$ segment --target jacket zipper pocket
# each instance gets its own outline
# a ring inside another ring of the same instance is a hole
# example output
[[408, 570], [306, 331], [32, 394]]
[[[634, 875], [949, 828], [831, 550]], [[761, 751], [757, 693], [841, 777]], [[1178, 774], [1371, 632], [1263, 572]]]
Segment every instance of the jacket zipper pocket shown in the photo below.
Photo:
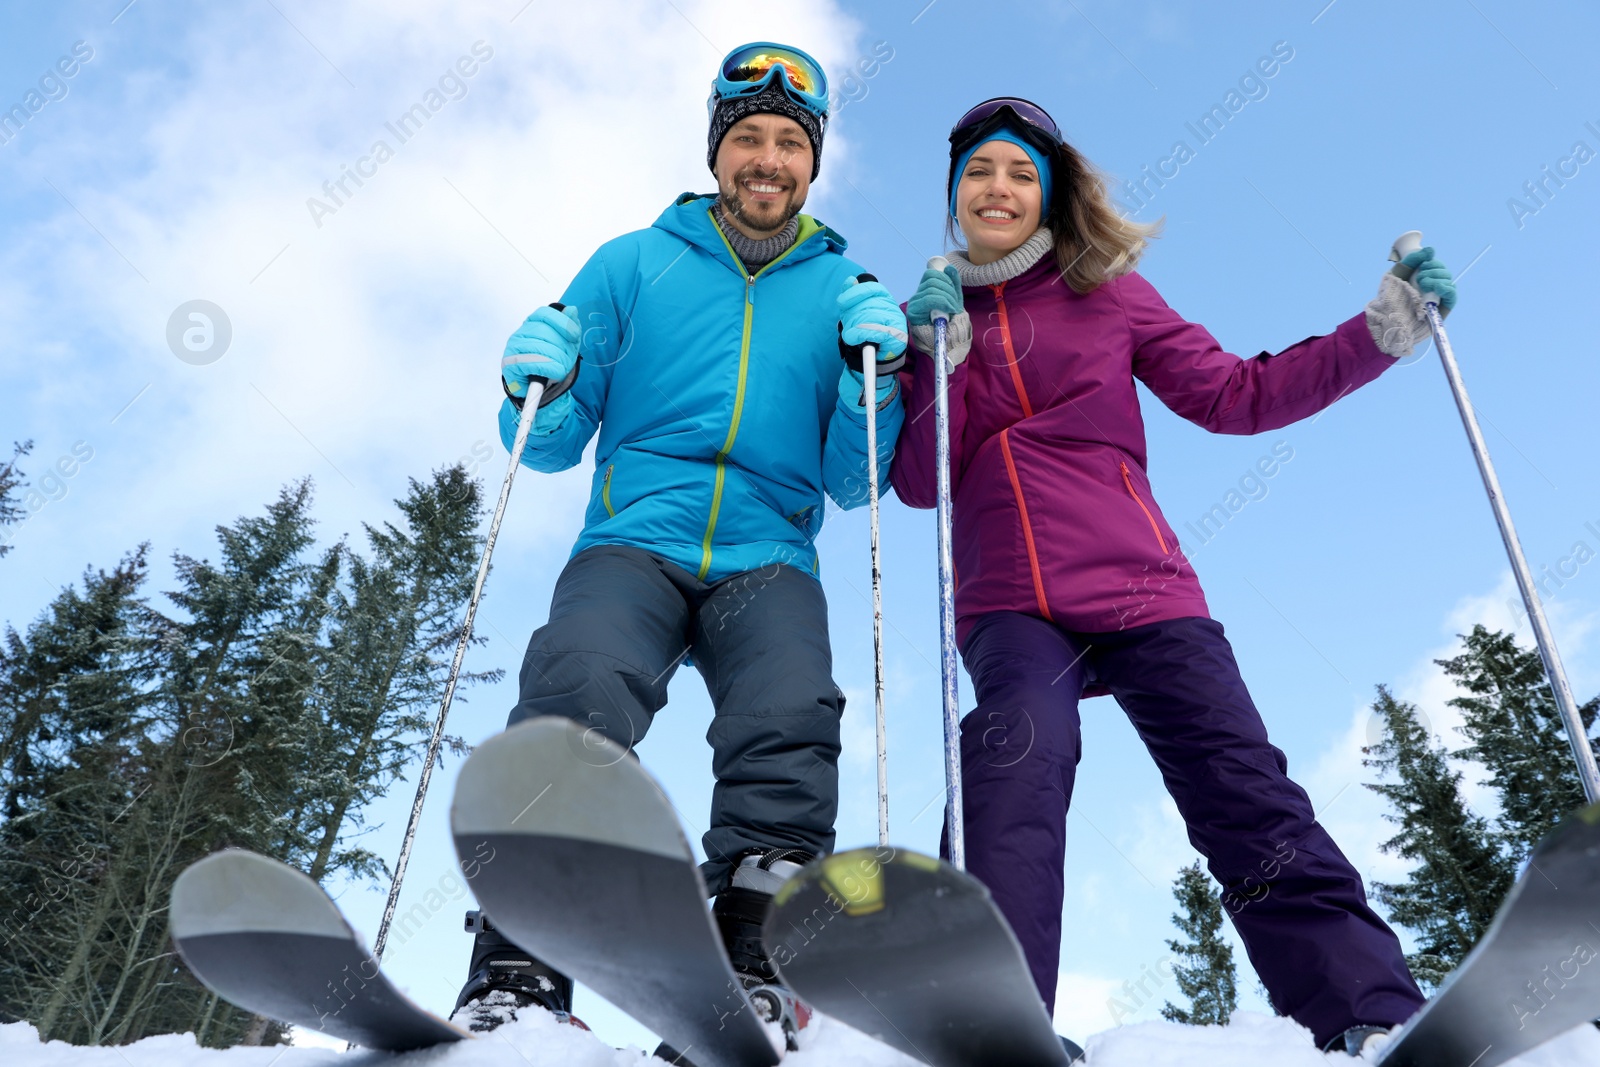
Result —
[[616, 513], [612, 505], [610, 497], [610, 489], [615, 463], [608, 466], [603, 482], [602, 493], [602, 502], [607, 511], [609, 516], [615, 517]]
[[1127, 463], [1119, 460], [1122, 475], [1125, 485], [1130, 496], [1143, 512], [1150, 524], [1163, 554], [1168, 554], [1169, 550], [1156, 520], [1151, 512], [1139, 496], [1133, 485]]

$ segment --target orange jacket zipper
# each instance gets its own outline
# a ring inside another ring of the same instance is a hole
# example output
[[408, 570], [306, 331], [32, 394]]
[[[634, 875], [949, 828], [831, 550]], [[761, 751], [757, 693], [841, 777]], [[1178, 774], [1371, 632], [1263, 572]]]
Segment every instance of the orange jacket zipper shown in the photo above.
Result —
[[1005, 282], [992, 286], [997, 302], [997, 310], [1001, 332], [1002, 346], [1007, 359], [1009, 372], [1025, 418], [1031, 417], [1034, 412], [1023, 382], [1011, 335], [1008, 312], [1003, 293]]
[[1168, 554], [1169, 550], [1155, 518], [1149, 509], [1138, 495], [1132, 483], [1130, 473], [1126, 462], [1120, 462], [1122, 476], [1128, 493], [1144, 513], [1156, 536], [1163, 554]]
[[1009, 443], [1009, 428], [1000, 433], [1001, 450], [1014, 493], [1020, 516], [1037, 604], [1043, 618], [1053, 621], [1047, 602], [1041, 569], [1027, 508]]

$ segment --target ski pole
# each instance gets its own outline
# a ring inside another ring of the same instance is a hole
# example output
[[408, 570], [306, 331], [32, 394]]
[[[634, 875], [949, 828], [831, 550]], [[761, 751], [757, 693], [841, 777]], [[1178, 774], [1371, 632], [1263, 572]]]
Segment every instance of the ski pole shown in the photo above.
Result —
[[[1435, 294], [1424, 292], [1424, 310], [1495, 517], [1518, 586], [1560, 714], [1564, 722], [1585, 794], [1590, 803], [1600, 800], [1600, 772], [1557, 649], [1499, 483], [1443, 323], [1443, 316]], [[1422, 247], [1422, 234], [1415, 230], [1406, 232], [1395, 241], [1389, 258], [1397, 263], [1391, 273], [1408, 280], [1413, 270], [1398, 263], [1408, 254]]]
[[[464, 620], [461, 636], [455, 651], [429, 744], [373, 950], [373, 959], [381, 961], [397, 905], [434, 765], [437, 760], [452, 699], [471, 636], [476, 613], [489, 569], [491, 558], [515, 476], [544, 392], [549, 383], [547, 379], [533, 378], [530, 382], [511, 450], [511, 457], [492, 518]], [[563, 304], [553, 302], [552, 307], [563, 311]]]
[[[879, 845], [887, 847], [889, 842], [886, 726], [884, 697], [885, 693], [880, 555], [879, 492], [879, 468], [877, 454], [876, 345], [863, 345], [862, 366], [866, 412], [871, 573], [873, 626]], [[871, 274], [861, 274], [857, 281], [876, 280]]]
[[[963, 793], [962, 788], [957, 661], [954, 628], [952, 537], [951, 465], [948, 396], [949, 368], [947, 347], [948, 317], [936, 311], [933, 317], [935, 337], [936, 451], [939, 610], [947, 804], [946, 825], [950, 862], [958, 869], [965, 870]], [[943, 271], [949, 264], [942, 255], [929, 260], [928, 269]]]

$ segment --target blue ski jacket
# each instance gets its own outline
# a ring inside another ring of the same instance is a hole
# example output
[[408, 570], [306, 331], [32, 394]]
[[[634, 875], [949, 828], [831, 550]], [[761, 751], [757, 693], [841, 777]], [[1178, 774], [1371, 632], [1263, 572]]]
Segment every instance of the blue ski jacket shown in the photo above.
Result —
[[[561, 301], [579, 312], [581, 361], [570, 415], [550, 436], [530, 436], [520, 462], [550, 473], [574, 467], [597, 428], [596, 464], [585, 522], [572, 554], [600, 544], [632, 546], [656, 553], [708, 582], [780, 562], [817, 575], [815, 540], [824, 520], [824, 492], [845, 510], [867, 503], [866, 417], [841, 398], [837, 297], [862, 269], [842, 254], [847, 242], [832, 230], [802, 213], [795, 245], [750, 276], [713, 220], [711, 195], [684, 194], [649, 227], [603, 244], [569, 285]], [[878, 449], [883, 488], [904, 414], [897, 394], [878, 414]], [[501, 438], [510, 450], [519, 414], [507, 399], [500, 411]]]

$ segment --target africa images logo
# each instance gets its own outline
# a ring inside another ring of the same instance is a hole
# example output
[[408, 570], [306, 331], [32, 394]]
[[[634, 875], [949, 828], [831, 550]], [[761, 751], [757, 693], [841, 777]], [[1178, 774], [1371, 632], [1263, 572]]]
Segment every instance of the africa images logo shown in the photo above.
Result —
[[70, 81], [94, 55], [94, 49], [84, 41], [80, 40], [73, 44], [70, 55], [62, 55], [51, 68], [47, 68], [38, 79], [36, 88], [30, 87], [23, 95], [21, 101], [0, 112], [0, 145], [8, 144], [20, 134], [24, 125], [41, 112], [50, 103], [65, 99], [70, 90]]
[[461, 55], [422, 96], [420, 100], [404, 111], [393, 121], [385, 123], [385, 128], [395, 140], [394, 147], [381, 137], [371, 145], [368, 152], [350, 164], [341, 164], [339, 177], [324, 182], [322, 186], [323, 199], [313, 196], [306, 200], [312, 221], [320, 230], [325, 216], [335, 214], [369, 180], [377, 175], [379, 166], [394, 158], [397, 147], [402, 146], [418, 133], [433, 115], [441, 111], [448, 102], [462, 100], [469, 92], [468, 82], [494, 55], [493, 47], [480, 39], [471, 46], [471, 55]]

